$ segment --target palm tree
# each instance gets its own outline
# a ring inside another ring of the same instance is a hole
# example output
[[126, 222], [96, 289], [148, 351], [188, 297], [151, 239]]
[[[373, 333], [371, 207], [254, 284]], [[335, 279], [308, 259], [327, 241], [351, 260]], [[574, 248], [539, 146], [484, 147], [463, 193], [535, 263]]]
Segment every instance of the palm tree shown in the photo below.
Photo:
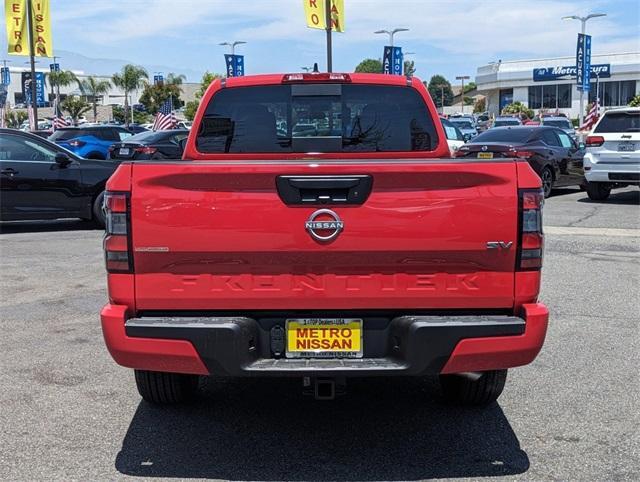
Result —
[[179, 74], [169, 73], [166, 79], [165, 78], [165, 83], [167, 84], [179, 86], [186, 80], [186, 76], [182, 74]]
[[113, 74], [112, 81], [115, 86], [121, 88], [124, 92], [125, 127], [126, 125], [128, 128], [129, 118], [127, 112], [129, 108], [128, 97], [129, 93], [137, 90], [143, 87], [148, 77], [148, 73], [143, 67], [130, 64], [126, 64], [122, 69], [120, 73]]
[[108, 93], [111, 88], [111, 82], [108, 80], [101, 80], [91, 76], [90, 76], [80, 82], [80, 89], [84, 95], [91, 98], [94, 122], [97, 120], [97, 97]]
[[91, 109], [91, 106], [85, 101], [79, 97], [73, 96], [68, 96], [61, 104], [61, 108], [69, 114], [72, 118], [76, 125], [80, 116]]
[[75, 74], [71, 71], [59, 70], [61, 71], [55, 71], [48, 73], [49, 78], [49, 82], [52, 88], [55, 87], [56, 93], [56, 102], [60, 102], [60, 87], [66, 87], [76, 82], [80, 88], [80, 82]]

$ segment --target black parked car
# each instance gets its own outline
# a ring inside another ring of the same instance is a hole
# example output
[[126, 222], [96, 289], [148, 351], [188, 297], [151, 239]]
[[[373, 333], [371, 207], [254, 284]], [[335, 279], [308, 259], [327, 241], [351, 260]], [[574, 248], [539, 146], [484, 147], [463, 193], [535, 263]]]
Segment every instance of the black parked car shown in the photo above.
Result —
[[55, 219], [60, 218], [79, 218], [96, 221], [100, 225], [104, 224], [102, 205], [105, 183], [117, 167], [115, 163], [102, 160], [91, 160], [82, 158], [56, 144], [31, 133], [10, 129], [0, 129], [0, 221]]
[[171, 130], [149, 131], [140, 133], [126, 139], [125, 141], [113, 144], [109, 150], [109, 158], [120, 161], [129, 160], [162, 159], [181, 159], [183, 151], [182, 140], [188, 138], [189, 130], [185, 129], [175, 129]]
[[584, 146], [580, 145], [563, 130], [555, 127], [535, 126], [495, 127], [479, 135], [458, 150], [457, 157], [472, 157], [484, 159], [518, 157], [527, 159], [534, 170], [542, 179], [545, 197], [549, 196], [553, 188], [559, 186], [582, 185], [584, 181], [583, 159], [585, 152]]

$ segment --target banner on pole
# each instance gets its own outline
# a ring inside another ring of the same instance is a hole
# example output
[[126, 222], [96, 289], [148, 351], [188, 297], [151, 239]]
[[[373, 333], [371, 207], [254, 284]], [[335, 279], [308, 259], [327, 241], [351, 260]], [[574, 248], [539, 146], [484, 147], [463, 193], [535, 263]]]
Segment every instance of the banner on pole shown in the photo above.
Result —
[[9, 67], [4, 67], [0, 68], [0, 84], [3, 85], [9, 85], [10, 83], [10, 72]]
[[[36, 102], [37, 106], [45, 106], [45, 74], [42, 72], [36, 72], [35, 76], [36, 86]], [[22, 81], [23, 95], [27, 104], [31, 105], [31, 82], [32, 80], [30, 71], [22, 72]]]
[[383, 54], [383, 74], [402, 75], [403, 73], [403, 56], [401, 47], [385, 46]]
[[581, 91], [590, 91], [591, 57], [591, 36], [582, 34], [578, 34], [577, 48], [576, 53], [576, 75], [577, 89]]
[[[303, 0], [305, 15], [308, 28], [313, 28], [326, 30], [327, 26], [326, 23], [325, 2], [330, 0]], [[344, 0], [331, 0], [331, 31], [344, 32], [344, 23], [345, 19], [344, 12]]]
[[50, 0], [38, 0], [33, 2], [32, 1], [31, 21], [33, 29], [34, 41], [34, 55], [42, 57], [53, 57], [53, 50], [51, 24], [50, 5]]
[[225, 54], [226, 73], [227, 77], [235, 77], [244, 76], [244, 55], [239, 55]]
[[29, 55], [28, 31], [27, 12], [27, 7], [26, 0], [5, 0], [5, 19], [7, 36], [8, 54], [15, 55]]

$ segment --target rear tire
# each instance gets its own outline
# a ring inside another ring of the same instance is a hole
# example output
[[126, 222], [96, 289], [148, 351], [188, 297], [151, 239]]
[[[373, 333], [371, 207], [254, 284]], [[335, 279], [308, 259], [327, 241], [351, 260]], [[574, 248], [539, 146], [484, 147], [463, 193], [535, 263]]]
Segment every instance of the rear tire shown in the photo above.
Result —
[[543, 168], [540, 176], [542, 181], [542, 185], [544, 193], [544, 198], [548, 198], [551, 194], [553, 188], [554, 180], [553, 170], [548, 166]]
[[482, 406], [487, 405], [497, 400], [504, 388], [507, 376], [507, 369], [502, 370], [498, 370], [483, 372], [477, 380], [471, 380], [465, 376], [455, 375], [440, 375], [440, 382], [441, 390], [445, 400], [450, 403], [454, 404], [470, 406]]
[[588, 196], [591, 200], [598, 201], [602, 201], [606, 200], [609, 196], [611, 192], [611, 187], [605, 183], [591, 182], [587, 182], [586, 189]]
[[104, 195], [104, 190], [95, 198], [92, 209], [94, 222], [100, 227], [103, 228], [105, 227], [105, 217], [103, 209]]
[[162, 372], [157, 372], [142, 370], [134, 370], [137, 388], [139, 393], [144, 400], [152, 404], [175, 404], [185, 402], [193, 399], [197, 391], [199, 378], [197, 375], [190, 375]]

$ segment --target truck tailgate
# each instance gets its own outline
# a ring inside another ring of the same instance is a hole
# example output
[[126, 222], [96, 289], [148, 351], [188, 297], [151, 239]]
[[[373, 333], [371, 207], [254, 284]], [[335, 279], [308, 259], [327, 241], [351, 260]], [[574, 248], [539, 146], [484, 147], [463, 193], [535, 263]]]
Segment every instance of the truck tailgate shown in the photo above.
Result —
[[[513, 307], [518, 217], [516, 164], [512, 161], [472, 162], [450, 160], [330, 161], [283, 161], [139, 163], [133, 164], [131, 202], [136, 304], [139, 310], [247, 310], [424, 309], [506, 308]], [[373, 181], [370, 194], [362, 204], [350, 205], [334, 204], [288, 205], [283, 202], [276, 186], [278, 176], [304, 176], [331, 175], [369, 175]], [[336, 212], [345, 226], [331, 242], [319, 242], [304, 228], [311, 214], [324, 207]], [[502, 242], [501, 249], [487, 249], [488, 242]]]

